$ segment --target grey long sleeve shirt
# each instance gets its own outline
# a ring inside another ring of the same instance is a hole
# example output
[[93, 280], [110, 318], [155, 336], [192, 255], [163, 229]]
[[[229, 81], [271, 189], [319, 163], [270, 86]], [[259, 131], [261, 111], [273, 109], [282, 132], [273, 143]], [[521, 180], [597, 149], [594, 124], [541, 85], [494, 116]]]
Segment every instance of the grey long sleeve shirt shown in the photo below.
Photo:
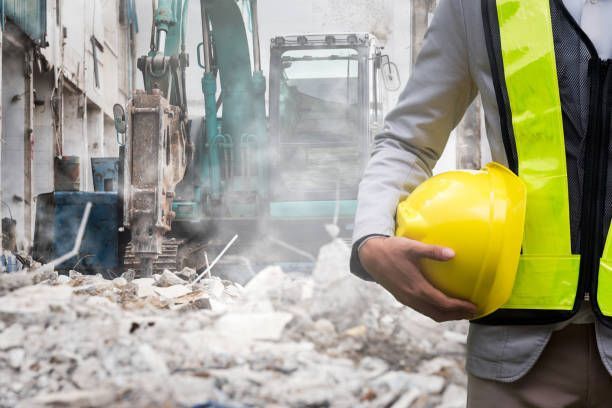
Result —
[[[351, 267], [355, 274], [365, 279], [370, 278], [359, 263], [357, 247], [365, 238], [372, 235], [393, 235], [395, 228], [395, 213], [398, 202], [429, 177], [445, 146], [450, 133], [459, 122], [470, 103], [480, 93], [485, 114], [485, 126], [493, 160], [507, 165], [502, 139], [498, 110], [485, 43], [480, 0], [442, 0], [425, 38], [422, 50], [417, 60], [413, 73], [400, 97], [397, 105], [386, 118], [385, 130], [375, 138], [372, 156], [360, 185], [354, 235], [354, 246]], [[468, 344], [467, 369], [471, 374], [481, 378], [507, 382], [519, 380], [534, 365], [558, 325], [538, 326], [486, 326], [471, 323]], [[612, 374], [612, 331], [596, 322], [597, 339], [602, 361]]]

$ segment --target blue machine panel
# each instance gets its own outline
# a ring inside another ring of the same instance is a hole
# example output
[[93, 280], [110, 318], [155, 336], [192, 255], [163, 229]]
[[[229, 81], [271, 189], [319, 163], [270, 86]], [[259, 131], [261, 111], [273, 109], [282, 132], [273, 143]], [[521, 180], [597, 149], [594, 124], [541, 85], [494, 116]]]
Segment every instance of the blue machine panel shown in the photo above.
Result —
[[121, 265], [120, 258], [120, 238], [119, 229], [121, 222], [119, 201], [117, 193], [95, 192], [56, 192], [39, 195], [37, 201], [35, 233], [33, 255], [40, 262], [48, 262], [70, 251], [74, 244], [80, 222], [87, 202], [92, 202], [92, 208], [83, 241], [78, 255], [59, 266], [58, 270], [73, 270], [78, 263], [77, 270], [87, 273], [101, 273], [107, 276], [112, 276], [118, 271]]
[[106, 157], [104, 158], [91, 158], [94, 190], [97, 192], [117, 192], [119, 183], [119, 157]]

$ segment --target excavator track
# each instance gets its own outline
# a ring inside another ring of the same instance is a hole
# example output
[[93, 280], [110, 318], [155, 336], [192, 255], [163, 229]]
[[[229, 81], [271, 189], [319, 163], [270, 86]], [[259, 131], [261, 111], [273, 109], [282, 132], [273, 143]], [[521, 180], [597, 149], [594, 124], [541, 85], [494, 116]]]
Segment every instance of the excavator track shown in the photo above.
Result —
[[[153, 273], [157, 274], [161, 273], [166, 269], [176, 273], [179, 269], [178, 260], [178, 254], [179, 248], [182, 242], [173, 238], [163, 239], [162, 246], [162, 254], [153, 263]], [[133, 254], [131, 243], [127, 245], [124, 260], [124, 269], [132, 269], [142, 273], [139, 259]]]

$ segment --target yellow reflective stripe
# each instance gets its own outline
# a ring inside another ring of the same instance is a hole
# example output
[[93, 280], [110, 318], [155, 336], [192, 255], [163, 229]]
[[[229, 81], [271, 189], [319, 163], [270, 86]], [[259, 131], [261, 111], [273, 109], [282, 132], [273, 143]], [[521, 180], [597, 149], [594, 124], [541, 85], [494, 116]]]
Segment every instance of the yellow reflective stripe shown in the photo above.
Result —
[[509, 100], [518, 159], [518, 173], [527, 186], [527, 207], [522, 255], [512, 295], [504, 308], [517, 309], [569, 310], [573, 308], [578, 285], [580, 256], [571, 254], [571, 245], [568, 185], [562, 113], [549, 1], [536, 0], [497, 0], [497, 8], [505, 82]]
[[549, 1], [538, 0], [498, 0], [497, 5], [505, 79], [512, 115], [512, 121], [517, 150], [520, 176], [527, 185], [527, 208], [523, 248], [523, 255], [571, 255], [568, 189], [563, 124]]
[[548, 257], [522, 256], [519, 262], [519, 267], [511, 298], [504, 306], [505, 309], [529, 309], [552, 310], [573, 310], [578, 283], [577, 275], [579, 270], [580, 260], [579, 254], [563, 257]]
[[611, 222], [609, 229], [606, 242], [600, 263], [597, 288], [597, 303], [604, 316], [612, 316], [612, 224]]
[[[608, 316], [612, 316], [612, 261], [609, 259], [602, 259], [600, 263], [598, 279], [597, 296], [597, 303], [603, 315]], [[608, 242], [610, 239], [608, 235]]]
[[611, 262], [612, 262], [612, 221], [609, 226], [609, 228], [605, 245], [602, 255], [602, 261]]

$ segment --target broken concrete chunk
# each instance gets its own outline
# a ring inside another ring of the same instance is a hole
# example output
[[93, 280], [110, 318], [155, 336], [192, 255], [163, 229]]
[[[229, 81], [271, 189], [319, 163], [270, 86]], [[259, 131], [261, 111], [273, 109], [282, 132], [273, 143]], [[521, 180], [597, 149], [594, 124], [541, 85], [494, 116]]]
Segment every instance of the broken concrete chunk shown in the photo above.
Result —
[[72, 279], [74, 279], [83, 276], [81, 273], [73, 270], [70, 270], [68, 276]]
[[163, 272], [156, 281], [155, 285], [159, 287], [168, 287], [176, 285], [182, 285], [187, 283], [186, 281], [180, 278], [172, 272], [166, 269]]
[[367, 327], [363, 325], [359, 325], [351, 328], [345, 331], [344, 334], [351, 337], [365, 337], [367, 334]]
[[68, 276], [64, 275], [59, 275], [55, 283], [60, 285], [64, 284], [68, 284], [71, 280], [72, 279]]
[[22, 325], [18, 324], [14, 324], [9, 327], [0, 333], [0, 350], [6, 350], [15, 347], [21, 346], [25, 340], [26, 334], [24, 329]]
[[406, 377], [408, 382], [411, 387], [417, 388], [424, 392], [432, 394], [436, 394], [440, 393], [443, 389], [445, 385], [445, 381], [443, 377], [435, 375], [425, 375], [413, 373], [408, 373]]
[[313, 272], [313, 277], [316, 282], [322, 284], [328, 284], [344, 278], [349, 275], [347, 267], [350, 259], [350, 248], [342, 239], [335, 239], [329, 244], [324, 246], [320, 249], [315, 268]]
[[175, 285], [167, 287], [153, 287], [153, 291], [163, 298], [170, 299], [175, 299], [180, 297], [186, 295], [192, 291], [188, 286], [180, 285]]
[[216, 322], [215, 326], [216, 330], [229, 338], [238, 337], [243, 339], [260, 340], [279, 340], [285, 327], [293, 317], [292, 313], [276, 312], [274, 313], [228, 313], [223, 316]]
[[63, 391], [52, 393], [43, 393], [31, 399], [22, 402], [16, 407], [21, 408], [54, 407], [88, 407], [92, 408], [112, 406], [121, 394], [121, 390], [114, 390], [110, 388], [98, 388], [90, 390], [83, 390]]
[[47, 280], [56, 280], [58, 276], [57, 271], [41, 271], [43, 272], [35, 271], [32, 272], [28, 271], [18, 271], [20, 272], [6, 273], [0, 273], [0, 295], [4, 293], [16, 290], [23, 287], [34, 285]]
[[280, 298], [282, 287], [286, 278], [285, 274], [281, 268], [277, 266], [274, 266], [263, 269], [244, 286], [245, 291], [245, 295], [252, 299], [273, 298]]
[[155, 282], [153, 278], [139, 278], [132, 281], [137, 287], [137, 297], [142, 298], [155, 295], [155, 292], [153, 288], [153, 285]]
[[390, 408], [409, 408], [413, 406], [417, 399], [423, 395], [423, 393], [416, 389], [410, 389], [401, 396]]
[[318, 319], [314, 324], [314, 328], [319, 332], [325, 335], [336, 335], [336, 331], [334, 325], [329, 320], [325, 319]]
[[179, 277], [188, 281], [192, 281], [196, 276], [197, 278], [197, 274], [196, 270], [188, 267], [185, 267], [177, 274]]
[[94, 389], [99, 384], [100, 378], [105, 372], [105, 370], [98, 359], [93, 357], [89, 357], [79, 362], [71, 377], [73, 382], [81, 389]]
[[209, 279], [203, 279], [202, 282], [203, 286], [212, 298], [218, 299], [222, 298], [225, 291], [225, 287], [223, 283], [218, 277], [213, 277]]
[[449, 332], [448, 330], [444, 332], [444, 335], [445, 339], [464, 345], [468, 344], [467, 343], [467, 334], [450, 331]]
[[19, 369], [21, 366], [25, 356], [25, 350], [22, 348], [13, 348], [15, 349], [11, 349], [8, 353], [8, 361], [10, 366], [15, 369]]
[[104, 294], [105, 292], [114, 287], [113, 282], [100, 279], [90, 284], [76, 288], [73, 294], [80, 295], [85, 295], [96, 296]]
[[193, 307], [193, 308], [202, 310], [206, 309], [207, 310], [211, 310], [212, 308], [210, 301], [210, 299], [206, 297], [207, 298], [200, 298], [196, 300], [189, 304]]
[[387, 362], [379, 358], [367, 356], [362, 359], [359, 364], [359, 368], [367, 373], [367, 378], [374, 378], [379, 376], [383, 374], [388, 371], [389, 367]]
[[136, 275], [136, 271], [133, 269], [129, 269], [120, 276], [124, 278], [129, 282], [130, 282], [134, 280]]
[[[169, 382], [171, 388], [176, 399], [177, 405], [190, 407], [201, 406], [202, 403], [208, 400], [217, 392], [214, 378], [206, 378], [183, 374], [172, 375]], [[212, 405], [205, 405], [211, 408], [215, 407]]]
[[120, 288], [121, 288], [125, 287], [128, 283], [127, 279], [126, 279], [124, 277], [120, 277], [113, 279], [113, 281], [112, 281], [115, 287]]
[[454, 384], [450, 384], [446, 389], [443, 394], [441, 403], [439, 407], [442, 408], [464, 408], [467, 400], [467, 391], [465, 388], [458, 386]]
[[157, 375], [161, 375], [165, 376], [169, 374], [168, 368], [164, 359], [161, 354], [154, 349], [148, 344], [142, 344], [138, 349], [140, 356], [154, 373]]
[[448, 358], [442, 357], [436, 357], [436, 358], [422, 362], [417, 370], [419, 373], [426, 374], [437, 374], [441, 372], [446, 369], [456, 366], [456, 363], [452, 360]]

